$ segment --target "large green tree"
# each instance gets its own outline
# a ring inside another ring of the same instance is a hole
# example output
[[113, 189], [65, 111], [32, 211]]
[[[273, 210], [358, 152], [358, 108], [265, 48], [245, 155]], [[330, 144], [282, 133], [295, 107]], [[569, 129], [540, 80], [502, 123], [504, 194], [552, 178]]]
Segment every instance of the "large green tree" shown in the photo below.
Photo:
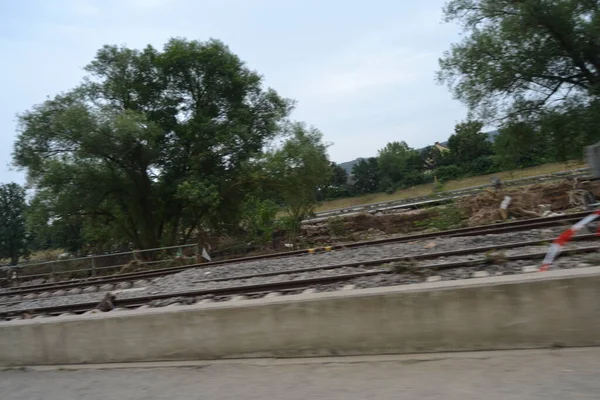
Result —
[[578, 104], [583, 107], [600, 95], [600, 6], [597, 0], [450, 0], [444, 10], [446, 19], [461, 25], [465, 32], [464, 39], [449, 50], [440, 61], [439, 81], [449, 84], [455, 96], [466, 103], [470, 109], [484, 119], [535, 113], [541, 110], [559, 108], [566, 102]]
[[537, 165], [545, 161], [550, 158], [548, 152], [548, 138], [533, 124], [522, 121], [511, 121], [501, 128], [499, 134], [496, 138], [494, 144], [495, 152], [502, 167], [509, 170]]
[[326, 151], [327, 147], [322, 141], [322, 134], [316, 128], [308, 128], [302, 123], [291, 123], [287, 130], [290, 136], [279, 149], [272, 152], [266, 157], [265, 170], [270, 179], [275, 190], [279, 195], [288, 214], [287, 217], [293, 234], [297, 233], [300, 228], [301, 221], [313, 213], [318, 199], [318, 192], [319, 188], [330, 182], [333, 173]]
[[20, 256], [26, 252], [27, 246], [27, 235], [25, 223], [25, 212], [26, 208], [25, 189], [16, 183], [0, 184], [0, 258], [9, 258], [12, 265], [17, 265]]
[[352, 178], [354, 181], [354, 190], [359, 194], [372, 193], [378, 190], [379, 186], [380, 176], [378, 161], [376, 157], [372, 157], [367, 159], [360, 159], [359, 162], [354, 165], [352, 169]]
[[274, 91], [263, 87], [261, 76], [250, 69], [221, 42], [214, 40], [203, 42], [172, 38], [161, 51], [149, 46], [142, 50], [113, 46], [104, 46], [86, 68], [89, 74], [77, 88], [45, 102], [20, 116], [20, 133], [14, 149], [14, 163], [27, 171], [29, 181], [45, 199], [51, 199], [47, 205], [51, 219], [84, 218], [89, 227], [88, 232], [107, 239], [126, 240], [138, 247], [153, 247], [187, 240], [193, 233], [208, 227], [213, 231], [236, 221], [242, 210], [244, 200], [258, 181], [255, 167], [265, 145], [281, 131], [280, 123], [291, 110], [292, 102], [281, 97]]
[[448, 139], [448, 146], [453, 159], [460, 167], [467, 168], [473, 165], [475, 161], [482, 157], [492, 154], [492, 146], [488, 139], [487, 135], [481, 131], [483, 124], [479, 121], [466, 121], [456, 125], [454, 134]]
[[378, 152], [378, 162], [381, 179], [380, 186], [384, 189], [390, 189], [403, 184], [411, 176], [422, 168], [422, 160], [419, 152], [411, 148], [403, 141], [399, 142], [391, 142]]

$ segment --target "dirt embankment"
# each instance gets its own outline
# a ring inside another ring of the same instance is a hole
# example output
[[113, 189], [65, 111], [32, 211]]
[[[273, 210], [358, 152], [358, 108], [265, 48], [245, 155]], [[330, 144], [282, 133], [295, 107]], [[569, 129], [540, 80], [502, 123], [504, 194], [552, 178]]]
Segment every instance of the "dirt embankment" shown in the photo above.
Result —
[[452, 205], [380, 215], [362, 214], [346, 217], [331, 217], [328, 221], [304, 226], [301, 240], [310, 245], [337, 243], [347, 241], [375, 239], [395, 234], [406, 234], [427, 231], [488, 224], [505, 221], [499, 207], [506, 196], [510, 196], [511, 200], [507, 210], [507, 217], [512, 219], [541, 217], [568, 210], [582, 211], [592, 199], [586, 198], [586, 192], [590, 193], [596, 198], [600, 199], [600, 182], [577, 182], [566, 180], [561, 182], [546, 184], [536, 184], [530, 186], [497, 190], [489, 189], [479, 194], [459, 199]]

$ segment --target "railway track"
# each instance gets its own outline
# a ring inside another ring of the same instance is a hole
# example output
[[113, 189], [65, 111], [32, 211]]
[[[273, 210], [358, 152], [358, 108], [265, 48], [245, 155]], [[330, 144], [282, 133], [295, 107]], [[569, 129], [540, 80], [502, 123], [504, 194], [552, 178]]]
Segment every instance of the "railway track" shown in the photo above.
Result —
[[[68, 291], [74, 289], [93, 286], [99, 287], [119, 283], [153, 279], [191, 269], [200, 268], [204, 269], [232, 263], [239, 263], [277, 258], [305, 256], [313, 251], [306, 250], [291, 251], [248, 257], [196, 264], [152, 270], [74, 280], [63, 282], [32, 285], [24, 285], [12, 288], [6, 288], [0, 292], [0, 297], [13, 296], [24, 296], [31, 294], [46, 292]], [[542, 218], [531, 219], [474, 227], [455, 229], [438, 232], [425, 233], [338, 245], [314, 249], [314, 253], [319, 252], [382, 245], [394, 243], [400, 243], [435, 238], [498, 234], [563, 225], [580, 219], [588, 214], [588, 212], [581, 212], [572, 214]], [[78, 294], [76, 291], [67, 294]]]
[[[357, 279], [378, 276], [386, 276], [403, 273], [421, 279], [426, 275], [431, 275], [436, 271], [485, 266], [489, 261], [485, 256], [469, 260], [439, 262], [418, 266], [414, 262], [464, 255], [472, 255], [546, 244], [548, 240], [532, 240], [441, 252], [389, 258], [381, 258], [368, 261], [345, 263], [254, 274], [233, 276], [222, 278], [199, 280], [192, 283], [199, 285], [220, 282], [228, 283], [220, 287], [204, 287], [177, 292], [159, 293], [116, 300], [116, 306], [120, 308], [146, 307], [153, 302], [172, 298], [174, 303], [192, 304], [207, 297], [220, 298], [231, 296], [260, 297], [273, 293], [287, 294], [325, 285], [337, 285], [351, 282]], [[59, 315], [65, 313], [76, 313], [89, 312], [97, 306], [98, 302], [81, 302], [74, 304], [67, 304], [27, 309], [31, 313], [38, 315]], [[575, 236], [574, 241], [581, 242], [590, 242], [594, 244], [565, 250], [562, 255], [569, 255], [596, 252], [600, 250], [597, 242], [598, 236], [591, 234]], [[522, 254], [514, 254], [503, 257], [503, 262], [522, 260], [536, 260], [544, 257], [545, 250]], [[247, 280], [275, 276], [292, 278], [263, 283], [247, 283]], [[297, 278], [303, 273], [333, 271], [325, 276]], [[0, 312], [3, 318], [14, 317], [23, 310]], [[0, 303], [0, 308], [10, 306], [12, 302]], [[19, 304], [18, 300], [12, 304]]]

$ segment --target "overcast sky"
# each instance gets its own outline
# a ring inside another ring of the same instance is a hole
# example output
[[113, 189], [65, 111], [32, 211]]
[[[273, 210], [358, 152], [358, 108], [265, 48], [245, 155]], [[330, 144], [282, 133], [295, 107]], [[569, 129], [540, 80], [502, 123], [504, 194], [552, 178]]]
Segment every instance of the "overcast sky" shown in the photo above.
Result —
[[299, 101], [292, 117], [315, 126], [324, 133], [326, 141], [333, 144], [329, 150], [331, 160], [338, 162], [372, 156], [389, 141], [402, 140], [417, 148], [445, 140], [452, 133], [454, 125], [466, 116], [466, 109], [450, 95], [446, 87], [435, 84], [438, 57], [458, 38], [458, 27], [442, 23], [441, 9], [445, 0], [399, 1], [395, 0], [48, 0], [0, 1], [0, 144], [0, 183], [11, 181], [24, 182], [23, 174], [10, 168], [11, 154], [16, 132], [15, 115], [52, 96], [75, 86], [84, 75], [82, 67], [92, 60], [97, 50], [104, 44], [123, 44], [137, 49], [150, 43], [159, 49], [172, 36], [203, 40], [214, 38], [222, 40], [252, 68], [264, 75], [266, 84], [285, 96]]

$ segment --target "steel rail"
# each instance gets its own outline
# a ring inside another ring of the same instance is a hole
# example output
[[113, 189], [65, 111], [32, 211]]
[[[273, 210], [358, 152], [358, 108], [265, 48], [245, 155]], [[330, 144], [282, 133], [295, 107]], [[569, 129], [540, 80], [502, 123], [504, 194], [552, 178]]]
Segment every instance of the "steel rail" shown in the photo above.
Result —
[[[300, 256], [309, 254], [310, 250], [295, 250], [248, 257], [179, 266], [147, 271], [136, 272], [107, 276], [94, 277], [59, 283], [46, 283], [35, 285], [25, 285], [13, 288], [6, 288], [0, 292], [0, 296], [23, 294], [36, 292], [67, 289], [93, 285], [100, 285], [112, 283], [148, 279], [169, 275], [193, 268], [207, 268], [234, 263], [257, 261], [267, 259]], [[328, 250], [334, 250], [382, 245], [387, 244], [409, 242], [419, 240], [446, 237], [472, 236], [477, 235], [505, 233], [559, 225], [568, 222], [577, 220], [588, 215], [589, 211], [578, 213], [542, 218], [528, 219], [503, 223], [425, 233], [366, 241], [362, 241], [312, 249], [316, 252], [322, 252]]]

